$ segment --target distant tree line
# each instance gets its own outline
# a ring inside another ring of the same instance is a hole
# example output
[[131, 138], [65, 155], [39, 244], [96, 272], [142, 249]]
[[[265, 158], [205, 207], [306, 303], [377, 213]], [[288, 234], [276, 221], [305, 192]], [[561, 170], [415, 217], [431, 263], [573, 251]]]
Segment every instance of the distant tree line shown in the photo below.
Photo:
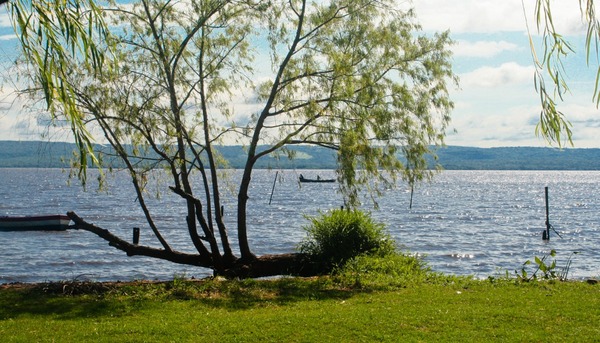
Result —
[[[437, 150], [438, 161], [444, 169], [451, 170], [600, 170], [600, 149], [567, 149], [519, 147], [484, 148], [449, 146]], [[0, 141], [0, 168], [68, 168], [76, 146], [70, 143], [31, 141], [18, 142], [14, 141]], [[334, 169], [336, 161], [335, 153], [327, 149], [315, 147], [298, 146], [293, 148], [294, 159], [289, 159], [289, 155], [272, 155], [259, 162], [256, 167], [263, 169]], [[228, 163], [231, 168], [237, 169], [243, 166], [245, 155], [243, 146], [224, 146], [219, 148], [219, 152]], [[113, 167], [121, 167], [120, 162], [116, 159], [112, 161], [112, 153], [110, 149], [98, 146], [98, 151], [104, 151], [105, 161], [111, 161]]]

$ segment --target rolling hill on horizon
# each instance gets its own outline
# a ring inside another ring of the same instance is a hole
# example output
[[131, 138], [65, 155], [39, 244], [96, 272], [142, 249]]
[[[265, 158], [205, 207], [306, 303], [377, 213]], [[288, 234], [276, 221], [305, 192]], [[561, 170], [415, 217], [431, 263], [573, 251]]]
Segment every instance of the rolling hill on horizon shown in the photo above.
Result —
[[[568, 149], [525, 147], [508, 147], [486, 148], [455, 146], [448, 146], [437, 149], [438, 161], [444, 169], [451, 170], [600, 170], [600, 149]], [[74, 143], [38, 141], [0, 141], [0, 168], [69, 168], [75, 147]], [[291, 160], [284, 156], [268, 156], [260, 161], [255, 168], [290, 169], [335, 169], [336, 156], [334, 152], [325, 148], [302, 146], [294, 146], [295, 158]], [[218, 148], [220, 152], [229, 162], [231, 168], [241, 168], [245, 160], [245, 154], [242, 146], [224, 146]], [[119, 167], [118, 162], [113, 165]], [[101, 150], [105, 148], [98, 146]]]

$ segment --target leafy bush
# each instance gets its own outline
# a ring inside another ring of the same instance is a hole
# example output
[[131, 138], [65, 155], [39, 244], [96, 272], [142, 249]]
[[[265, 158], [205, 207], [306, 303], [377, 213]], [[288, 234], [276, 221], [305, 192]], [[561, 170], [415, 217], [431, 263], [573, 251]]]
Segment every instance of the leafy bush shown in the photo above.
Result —
[[343, 265], [347, 261], [362, 254], [377, 256], [384, 256], [393, 254], [396, 250], [394, 241], [385, 231], [385, 226], [374, 221], [369, 214], [358, 210], [346, 210], [338, 209], [325, 213], [321, 213], [316, 217], [307, 217], [312, 224], [304, 228], [307, 233], [307, 237], [300, 244], [298, 248], [300, 252], [305, 254], [324, 271], [331, 271], [334, 267]]

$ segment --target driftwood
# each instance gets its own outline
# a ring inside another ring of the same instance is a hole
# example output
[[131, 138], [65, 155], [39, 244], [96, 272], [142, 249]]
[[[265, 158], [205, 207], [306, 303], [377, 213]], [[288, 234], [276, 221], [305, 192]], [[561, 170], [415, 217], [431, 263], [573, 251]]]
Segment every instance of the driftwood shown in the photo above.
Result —
[[152, 257], [170, 261], [176, 263], [190, 265], [212, 269], [215, 275], [220, 275], [231, 278], [251, 278], [282, 275], [309, 276], [319, 274], [317, 270], [304, 254], [294, 253], [258, 256], [251, 259], [234, 259], [219, 267], [215, 266], [212, 260], [197, 254], [184, 253], [173, 250], [168, 250], [132, 244], [113, 234], [108, 230], [87, 222], [73, 212], [66, 213], [74, 223], [74, 228], [91, 232], [107, 241], [110, 245], [124, 252], [130, 257], [135, 255]]

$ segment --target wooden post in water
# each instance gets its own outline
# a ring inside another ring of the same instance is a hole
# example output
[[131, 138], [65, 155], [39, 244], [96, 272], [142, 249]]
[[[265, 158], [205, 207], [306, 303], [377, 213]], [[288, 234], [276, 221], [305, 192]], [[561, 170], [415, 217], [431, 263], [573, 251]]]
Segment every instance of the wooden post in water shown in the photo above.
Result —
[[550, 228], [551, 226], [549, 220], [549, 205], [548, 188], [546, 185], [545, 190], [545, 197], [546, 217], [546, 229], [543, 233], [543, 240], [550, 240]]
[[276, 173], [272, 188], [272, 190], [269, 201], [269, 206], [271, 203], [272, 199], [276, 183], [278, 174], [278, 171], [276, 171]]
[[133, 243], [134, 245], [138, 245], [139, 241], [140, 232], [140, 228], [136, 227], [134, 227], [133, 230]]

